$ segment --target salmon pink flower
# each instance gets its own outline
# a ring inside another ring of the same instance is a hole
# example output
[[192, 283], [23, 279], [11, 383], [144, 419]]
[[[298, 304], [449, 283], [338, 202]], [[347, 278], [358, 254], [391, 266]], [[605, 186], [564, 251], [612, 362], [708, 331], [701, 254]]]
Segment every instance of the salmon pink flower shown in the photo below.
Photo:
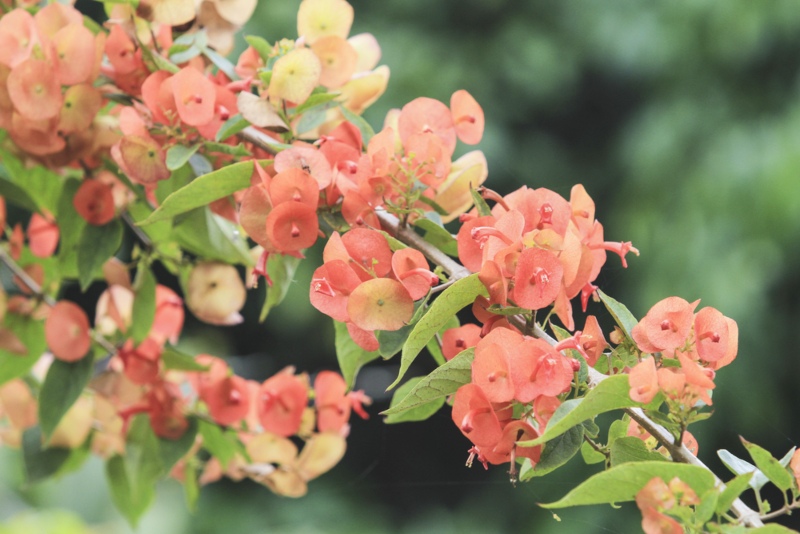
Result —
[[302, 379], [288, 372], [281, 372], [265, 381], [261, 386], [257, 402], [259, 420], [264, 430], [285, 437], [295, 434], [299, 429], [303, 413], [307, 405], [308, 399], [308, 387]]
[[631, 388], [630, 393], [631, 399], [637, 402], [644, 403], [648, 403], [652, 401], [659, 392], [659, 376], [656, 369], [654, 358], [646, 358], [637, 364], [629, 373], [629, 380]]
[[97, 226], [102, 226], [109, 222], [114, 218], [115, 212], [115, 205], [111, 187], [104, 183], [93, 179], [86, 179], [81, 184], [73, 198], [73, 205], [80, 216], [90, 224]]
[[246, 416], [250, 407], [250, 399], [247, 381], [239, 376], [233, 375], [216, 381], [203, 387], [199, 393], [200, 397], [207, 405], [211, 416], [217, 424], [229, 426], [237, 424]]
[[670, 297], [655, 304], [641, 321], [633, 328], [632, 334], [637, 343], [642, 339], [642, 344], [639, 348], [644, 352], [673, 351], [685, 344], [693, 323], [694, 316], [693, 312], [699, 301], [690, 304], [680, 297]]
[[442, 353], [446, 360], [450, 360], [463, 350], [477, 345], [481, 338], [480, 335], [481, 329], [477, 324], [468, 323], [459, 327], [446, 330], [442, 336]]
[[27, 229], [27, 235], [29, 242], [31, 253], [36, 256], [42, 258], [47, 258], [52, 256], [58, 244], [60, 234], [59, 229], [55, 222], [34, 212]]
[[[451, 97], [450, 105], [453, 121], [458, 138], [463, 142], [470, 145], [474, 145], [479, 143], [482, 137], [484, 128], [484, 114], [482, 108], [472, 96], [464, 89], [455, 92]], [[472, 186], [477, 187], [478, 183]]]
[[543, 308], [553, 303], [561, 288], [563, 273], [563, 268], [557, 257], [549, 251], [537, 248], [524, 249], [519, 257], [515, 277], [515, 283], [512, 295], [518, 305], [527, 309], [536, 310]]
[[708, 362], [713, 362], [724, 358], [727, 352], [729, 339], [728, 324], [725, 317], [716, 309], [709, 307], [705, 307], [696, 314], [694, 320], [694, 332], [696, 343], [696, 350], [701, 360]]
[[50, 311], [45, 323], [45, 339], [54, 356], [62, 361], [73, 362], [81, 359], [88, 354], [91, 343], [88, 318], [85, 312], [77, 305], [69, 301], [63, 300], [57, 303]]
[[465, 436], [474, 444], [478, 446], [491, 448], [495, 446], [502, 436], [502, 428], [493, 407], [479, 386], [471, 383], [462, 386], [456, 391], [452, 412], [452, 420]]

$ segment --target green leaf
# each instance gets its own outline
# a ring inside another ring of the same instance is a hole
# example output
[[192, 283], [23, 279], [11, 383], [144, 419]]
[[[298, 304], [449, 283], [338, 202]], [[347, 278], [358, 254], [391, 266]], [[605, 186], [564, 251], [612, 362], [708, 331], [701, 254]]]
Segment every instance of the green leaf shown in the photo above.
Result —
[[77, 249], [84, 229], [88, 224], [76, 211], [73, 204], [73, 199], [81, 184], [79, 180], [67, 180], [64, 184], [61, 195], [58, 201], [56, 214], [60, 232], [60, 240], [58, 258], [63, 278], [78, 278], [77, 255]]
[[571, 399], [561, 404], [551, 418], [544, 433], [539, 438], [519, 443], [524, 446], [531, 446], [544, 443], [574, 426], [601, 413], [623, 408], [638, 406], [636, 402], [631, 399], [629, 394], [630, 388], [627, 375], [614, 375], [603, 380], [582, 399]]
[[543, 476], [557, 469], [569, 461], [572, 457], [576, 455], [581, 448], [583, 441], [584, 428], [580, 425], [576, 425], [564, 433], [547, 442], [544, 447], [541, 453], [540, 459], [533, 469], [520, 476], [520, 480], [523, 481], [536, 477]]
[[193, 513], [197, 511], [197, 503], [199, 499], [200, 491], [198, 476], [198, 471], [193, 462], [186, 462], [184, 470], [184, 479], [183, 483], [185, 500], [188, 510]]
[[491, 210], [484, 198], [480, 194], [476, 189], [471, 189], [470, 191], [474, 204], [477, 209], [480, 216], [487, 216], [491, 215]]
[[786, 491], [790, 489], [794, 486], [794, 476], [783, 466], [767, 451], [761, 447], [753, 443], [749, 442], [740, 436], [740, 439], [758, 468], [770, 481], [782, 491]]
[[243, 143], [240, 143], [236, 145], [229, 145], [229, 144], [207, 141], [202, 145], [207, 152], [220, 153], [240, 157], [245, 157], [252, 156], [252, 153], [245, 147]]
[[736, 475], [752, 474], [752, 477], [749, 481], [749, 486], [758, 491], [768, 482], [768, 478], [754, 465], [742, 459], [737, 457], [725, 449], [721, 449], [717, 451], [717, 455], [726, 467]]
[[110, 487], [112, 500], [119, 510], [134, 528], [154, 498], [156, 482], [164, 472], [161, 463], [158, 439], [151, 429], [148, 416], [140, 415], [134, 418], [127, 436], [125, 456], [116, 455], [106, 462], [106, 475]]
[[473, 302], [478, 295], [487, 295], [486, 288], [478, 278], [478, 274], [473, 274], [456, 282], [445, 290], [439, 297], [434, 300], [425, 316], [415, 325], [404, 346], [402, 352], [400, 369], [397, 379], [386, 389], [391, 389], [396, 386], [419, 353], [442, 327], [460, 310]]
[[344, 379], [350, 389], [354, 386], [356, 376], [360, 368], [370, 362], [380, 357], [379, 351], [366, 351], [355, 343], [350, 336], [345, 323], [334, 321], [335, 333], [335, 346], [338, 363]]
[[163, 57], [158, 53], [145, 46], [139, 46], [142, 55], [142, 59], [151, 72], [159, 70], [163, 70], [174, 74], [180, 71], [179, 67], [167, 59]]
[[189, 371], [207, 371], [210, 367], [201, 364], [192, 356], [181, 352], [170, 346], [166, 346], [161, 355], [162, 362], [163, 362], [166, 369]]
[[[50, 170], [41, 165], [28, 166], [15, 156], [7, 151], [0, 149], [0, 195], [8, 196], [7, 200], [31, 211], [39, 211], [43, 208], [50, 212], [55, 213], [64, 182], [62, 178]], [[11, 186], [4, 182], [11, 182]]]
[[24, 316], [8, 313], [5, 318], [5, 327], [12, 331], [20, 340], [27, 349], [27, 354], [21, 355], [0, 349], [0, 385], [27, 373], [39, 359], [46, 349], [46, 345], [44, 333], [44, 322], [34, 320]]
[[305, 113], [316, 108], [321, 108], [325, 110], [329, 109], [333, 100], [339, 96], [339, 93], [333, 92], [321, 92], [319, 93], [314, 93], [302, 104], [290, 111], [291, 115], [294, 117]]
[[[435, 213], [441, 216], [445, 216], [449, 214], [447, 210], [446, 210], [440, 205], [432, 199], [428, 197], [422, 196], [419, 199], [419, 201], [429, 206], [433, 209]], [[429, 215], [426, 213], [426, 217]]]
[[158, 437], [160, 460], [163, 472], [168, 473], [177, 462], [186, 455], [194, 444], [198, 431], [198, 426], [197, 419], [193, 417], [187, 417], [188, 427], [182, 436], [175, 440]]
[[598, 289], [597, 292], [601, 300], [608, 310], [616, 322], [622, 329], [628, 338], [632, 340], [631, 332], [638, 322], [638, 321], [631, 313], [626, 306], [604, 293]]
[[[408, 409], [389, 414], [383, 421], [387, 424], [391, 424], [403, 422], [423, 421], [427, 419], [435, 413], [444, 405], [445, 397], [441, 396]], [[403, 401], [410, 392], [418, 386], [420, 382], [428, 377], [415, 377], [410, 379], [402, 385], [395, 391], [390, 405], [390, 409]]]
[[259, 316], [259, 322], [263, 322], [272, 308], [280, 304], [285, 298], [291, 286], [294, 282], [295, 273], [300, 263], [300, 259], [294, 256], [278, 254], [270, 254], [267, 263], [267, 272], [272, 282], [271, 286], [266, 285], [266, 297]]
[[253, 160], [248, 160], [223, 167], [213, 172], [200, 176], [184, 187], [167, 196], [156, 211], [140, 224], [142, 226], [166, 219], [170, 219], [178, 215], [209, 204], [214, 201], [246, 188], [250, 186], [250, 179], [253, 172]]
[[80, 283], [81, 291], [86, 291], [105, 262], [116, 253], [122, 243], [123, 227], [119, 219], [114, 219], [105, 225], [99, 226], [87, 224], [82, 231], [77, 251], [78, 278]]
[[253, 261], [246, 244], [235, 225], [229, 221], [212, 213], [208, 207], [197, 209], [181, 219], [181, 221], [173, 227], [173, 236], [184, 249], [205, 258], [231, 263], [237, 263], [245, 265], [252, 265]]
[[199, 420], [199, 431], [202, 438], [203, 447], [210, 453], [219, 460], [222, 466], [227, 466], [230, 461], [238, 454], [244, 454], [244, 448], [233, 431], [225, 431], [217, 425], [203, 420]]
[[38, 425], [24, 430], [22, 437], [22, 450], [26, 476], [26, 481], [31, 484], [39, 482], [56, 474], [70, 457], [71, 449], [60, 447], [43, 448], [41, 430]]
[[188, 147], [181, 145], [176, 145], [168, 149], [166, 156], [166, 166], [171, 171], [177, 170], [187, 163], [192, 155], [195, 154], [201, 145], [196, 143], [195, 145]]
[[[509, 316], [525, 314], [529, 314], [530, 310], [524, 308], [518, 307], [504, 307], [498, 304], [494, 304], [488, 307], [487, 311], [497, 315]], [[558, 338], [558, 331], [564, 331], [555, 325], [551, 325], [553, 329], [556, 333]], [[560, 340], [563, 338], [559, 338], [559, 342]]]
[[459, 387], [471, 381], [471, 368], [474, 357], [474, 348], [468, 348], [461, 352], [452, 359], [436, 369], [428, 375], [420, 380], [402, 397], [396, 393], [390, 408], [380, 414], [389, 416], [397, 415], [403, 412], [417, 408], [439, 398], [443, 399], [457, 391]]
[[701, 501], [695, 508], [695, 519], [698, 524], [703, 524], [710, 520], [714, 515], [717, 504], [720, 494], [716, 488], [713, 488], [700, 496]]
[[630, 423], [630, 417], [626, 414], [622, 419], [616, 420], [612, 422], [609, 426], [607, 443], [610, 445], [617, 439], [627, 436], [627, 430]]
[[249, 126], [251, 124], [239, 114], [236, 114], [223, 123], [215, 136], [215, 141], [219, 142], [224, 141], [230, 137], [237, 134]]
[[229, 60], [212, 49], [205, 46], [203, 50], [203, 54], [222, 72], [232, 81], [240, 80], [240, 78], [236, 72], [235, 67]]
[[716, 504], [716, 512], [719, 514], [723, 514], [729, 511], [732, 506], [734, 501], [749, 487], [750, 480], [753, 476], [753, 473], [747, 473], [737, 476], [726, 483], [726, 487], [720, 494]]
[[127, 333], [136, 345], [143, 341], [148, 335], [153, 325], [156, 308], [156, 279], [149, 267], [140, 262], [134, 286], [135, 294], [132, 311], [131, 329]]
[[584, 461], [588, 465], [597, 464], [605, 461], [606, 457], [604, 454], [594, 449], [588, 442], [584, 442], [581, 447], [581, 454]]
[[293, 122], [294, 130], [295, 134], [298, 136], [310, 131], [324, 123], [328, 116], [328, 110], [336, 107], [338, 103], [332, 102], [328, 102], [314, 107], [305, 111], [296, 122]]
[[753, 529], [748, 529], [747, 532], [749, 534], [797, 534], [797, 531], [793, 530], [781, 525], [773, 523], [765, 526]]
[[698, 494], [702, 494], [714, 487], [716, 477], [709, 471], [701, 467], [685, 464], [658, 461], [656, 462], [632, 462], [613, 467], [591, 477], [572, 490], [563, 498], [553, 503], [539, 505], [545, 508], [550, 509], [584, 505], [621, 503], [634, 500], [636, 494], [653, 478], [659, 477], [663, 480], [668, 481], [676, 477], [688, 484]]
[[643, 441], [637, 437], [633, 436], [629, 437], [621, 437], [613, 441], [610, 446], [610, 455], [611, 465], [614, 466], [630, 462], [653, 461], [668, 461], [665, 457], [654, 451], [649, 450]]
[[343, 105], [340, 108], [345, 120], [353, 124], [360, 131], [362, 138], [362, 142], [364, 146], [368, 145], [369, 141], [375, 134], [373, 129], [363, 117], [351, 111]]
[[413, 324], [408, 324], [395, 331], [374, 331], [379, 344], [379, 354], [385, 359], [389, 359], [399, 352], [402, 348], [414, 326]]
[[[426, 347], [436, 363], [441, 366], [445, 364], [446, 360], [443, 354], [439, 342], [435, 335], [426, 345]], [[460, 322], [457, 316], [453, 315], [448, 321], [437, 333], [441, 337], [448, 329], [460, 327]]]
[[38, 212], [39, 208], [37, 204], [24, 189], [7, 178], [4, 167], [0, 164], [0, 196], [4, 197], [8, 202], [32, 212]]
[[435, 246], [445, 253], [451, 256], [458, 257], [458, 252], [457, 241], [446, 229], [427, 218], [420, 218], [414, 224], [415, 227], [421, 229], [424, 233], [423, 238], [429, 243]]
[[251, 35], [247, 35], [243, 37], [247, 43], [258, 53], [262, 60], [266, 63], [269, 59], [272, 52], [272, 47], [263, 37]]
[[69, 410], [80, 395], [91, 378], [93, 369], [93, 359], [90, 355], [74, 362], [65, 362], [55, 358], [48, 370], [40, 391], [38, 407], [39, 421], [42, 435], [48, 440], [65, 413]]

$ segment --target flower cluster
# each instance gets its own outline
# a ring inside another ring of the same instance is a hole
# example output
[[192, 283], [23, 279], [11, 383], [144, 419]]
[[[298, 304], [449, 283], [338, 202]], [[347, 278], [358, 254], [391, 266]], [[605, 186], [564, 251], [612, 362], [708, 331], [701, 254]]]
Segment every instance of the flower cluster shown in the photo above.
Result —
[[0, 21], [0, 127], [8, 131], [12, 140], [19, 149], [52, 165], [65, 165], [80, 158], [86, 158], [108, 144], [107, 131], [94, 121], [104, 102], [102, 92], [93, 84], [99, 74], [105, 37], [103, 33], [94, 34], [83, 25], [83, 15], [71, 6], [53, 2], [33, 15], [24, 9], [18, 8], [4, 15]]
[[324, 264], [315, 271], [311, 282], [310, 299], [312, 306], [336, 320], [346, 323], [348, 331], [355, 342], [366, 350], [377, 350], [379, 344], [374, 332], [378, 330], [395, 331], [408, 324], [414, 312], [414, 301], [423, 298], [439, 279], [431, 272], [423, 255], [415, 249], [405, 248], [393, 252], [385, 236], [378, 231], [357, 227], [341, 236], [335, 232], [329, 239], [323, 253]]
[[[711, 307], [706, 307], [695, 313], [699, 301], [690, 303], [679, 297], [669, 297], [655, 304], [633, 329], [631, 334], [639, 350], [643, 353], [656, 355], [660, 353], [661, 358], [647, 357], [630, 370], [631, 398], [639, 402], [648, 403], [661, 391], [669, 400], [690, 408], [700, 399], [708, 405], [712, 404], [709, 393], [714, 387], [715, 371], [735, 360], [738, 348], [738, 328], [736, 322]], [[678, 365], [666, 364], [672, 361]]]
[[479, 272], [481, 280], [489, 291], [489, 305], [516, 306], [530, 310], [538, 310], [554, 304], [554, 312], [569, 330], [575, 329], [570, 300], [580, 294], [584, 311], [589, 297], [597, 288], [592, 284], [606, 260], [606, 250], [618, 253], [626, 267], [625, 257], [628, 252], [639, 253], [630, 243], [604, 242], [602, 225], [594, 218], [595, 204], [581, 185], [575, 185], [568, 201], [554, 192], [544, 188], [532, 189], [525, 186], [503, 198], [491, 191], [485, 191], [484, 196], [497, 202], [489, 214], [481, 215], [475, 210], [461, 218], [464, 222], [458, 233], [458, 253], [463, 265], [474, 272]]
[[642, 527], [645, 534], [680, 534], [685, 532], [680, 523], [674, 518], [666, 514], [672, 514], [680, 518], [687, 512], [692, 513], [690, 507], [700, 504], [700, 500], [691, 486], [676, 477], [667, 484], [660, 478], [656, 477], [650, 480], [636, 495], [636, 503], [643, 515]]

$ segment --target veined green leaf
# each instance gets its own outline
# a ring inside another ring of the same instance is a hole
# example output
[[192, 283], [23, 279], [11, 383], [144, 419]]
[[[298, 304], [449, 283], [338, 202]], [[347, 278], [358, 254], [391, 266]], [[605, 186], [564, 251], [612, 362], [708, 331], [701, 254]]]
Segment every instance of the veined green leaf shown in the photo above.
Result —
[[414, 387], [409, 389], [406, 395], [402, 396], [396, 393], [391, 407], [380, 414], [387, 416], [396, 415], [431, 402], [439, 398], [443, 399], [457, 391], [459, 387], [471, 381], [471, 368], [474, 357], [474, 348], [469, 348], [461, 352], [452, 359], [415, 383]]
[[761, 447], [740, 437], [740, 439], [758, 468], [770, 481], [782, 491], [786, 491], [792, 488], [794, 484], [794, 478], [787, 468], [785, 467], [767, 451]]
[[202, 257], [227, 262], [233, 262], [245, 265], [252, 265], [253, 261], [246, 243], [236, 227], [227, 220], [212, 213], [208, 207], [196, 209], [182, 218], [180, 222], [173, 227], [173, 236], [183, 248]]
[[450, 318], [463, 308], [473, 302], [478, 295], [487, 295], [486, 289], [476, 273], [457, 281], [449, 287], [437, 298], [432, 303], [429, 310], [414, 327], [405, 344], [402, 351], [400, 371], [397, 378], [387, 389], [391, 389], [397, 385], [411, 364], [416, 358], [419, 353]]
[[551, 418], [543, 434], [535, 439], [519, 443], [524, 446], [531, 446], [545, 443], [576, 425], [599, 414], [613, 410], [636, 406], [640, 405], [632, 400], [629, 393], [630, 389], [628, 375], [614, 375], [603, 380], [583, 398], [568, 400], [561, 404]]
[[698, 494], [702, 494], [714, 487], [715, 481], [714, 475], [706, 469], [697, 466], [672, 462], [654, 462], [632, 462], [613, 467], [589, 478], [558, 501], [548, 504], [539, 504], [545, 508], [550, 509], [584, 505], [621, 503], [634, 500], [635, 496], [652, 478], [659, 477], [666, 482], [676, 477], [689, 485]]
[[629, 462], [652, 461], [667, 461], [666, 458], [657, 452], [649, 450], [643, 441], [637, 437], [633, 436], [627, 437], [628, 436], [615, 439], [610, 445], [610, 453], [611, 465], [614, 466]]
[[583, 442], [584, 428], [580, 425], [576, 425], [560, 435], [545, 444], [539, 460], [533, 469], [520, 474], [520, 481], [524, 481], [535, 477], [543, 476], [555, 470], [568, 462], [571, 458], [577, 454], [580, 449]]
[[159, 221], [172, 218], [178, 215], [206, 205], [216, 200], [248, 187], [253, 170], [253, 161], [249, 160], [229, 165], [210, 173], [200, 176], [184, 187], [167, 196], [157, 210], [146, 219], [139, 224], [143, 226]]
[[[441, 408], [446, 398], [442, 396], [423, 403], [415, 405], [414, 407], [387, 415], [384, 421], [387, 424], [406, 422], [422, 421], [427, 419]], [[404, 400], [408, 393], [417, 387], [421, 381], [425, 380], [428, 377], [415, 377], [410, 379], [396, 389], [390, 405], [390, 409]]]

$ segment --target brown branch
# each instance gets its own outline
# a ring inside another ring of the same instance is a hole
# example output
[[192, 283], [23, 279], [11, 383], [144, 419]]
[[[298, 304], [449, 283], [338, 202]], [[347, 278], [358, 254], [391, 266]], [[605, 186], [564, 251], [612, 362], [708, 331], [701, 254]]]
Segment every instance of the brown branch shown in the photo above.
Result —
[[[450, 276], [452, 281], [468, 276], [472, 273], [463, 266], [426, 241], [410, 228], [401, 224], [397, 217], [383, 210], [378, 210], [377, 215], [383, 227], [399, 240], [423, 253], [430, 261], [444, 269]], [[682, 443], [676, 444], [672, 435], [665, 429], [647, 417], [640, 408], [628, 408], [624, 410], [634, 420], [660, 442], [669, 452], [674, 461], [694, 465], [707, 470], [714, 476], [716, 486], [722, 490], [726, 485], [700, 460], [687, 449]], [[743, 525], [750, 527], [764, 526], [758, 513], [747, 506], [744, 502], [737, 498], [731, 508]], [[252, 128], [247, 128], [238, 135], [248, 141], [271, 153], [275, 153], [274, 140]], [[589, 367], [588, 387], [594, 388], [608, 376]], [[534, 323], [534, 336], [542, 339], [555, 346], [557, 341], [543, 330], [538, 323]], [[521, 324], [524, 329], [525, 323], [522, 317], [509, 317], [510, 321]]]

